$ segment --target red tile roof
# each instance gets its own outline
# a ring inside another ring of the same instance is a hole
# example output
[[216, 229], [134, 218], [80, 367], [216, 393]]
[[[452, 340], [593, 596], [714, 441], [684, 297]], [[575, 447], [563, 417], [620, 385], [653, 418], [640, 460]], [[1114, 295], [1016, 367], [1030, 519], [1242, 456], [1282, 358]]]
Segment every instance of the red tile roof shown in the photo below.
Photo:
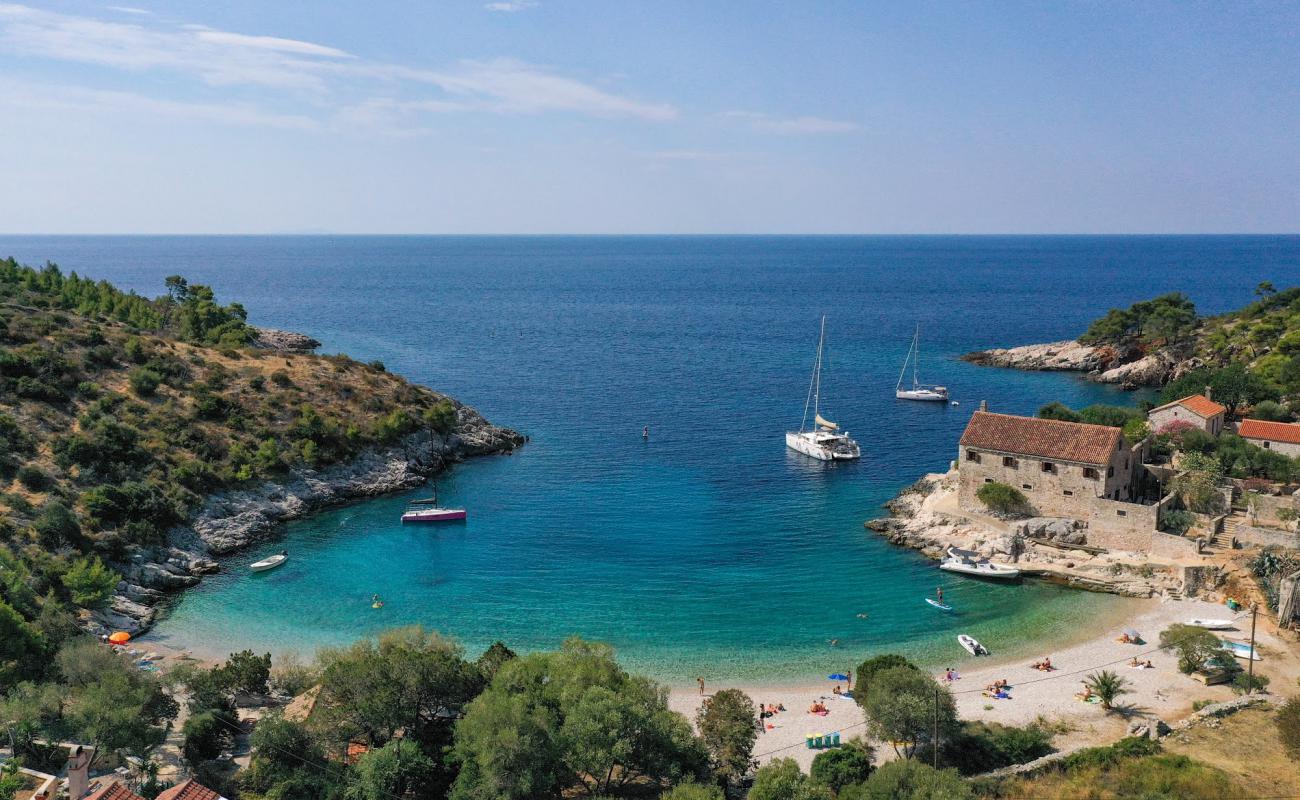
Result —
[[1012, 454], [1105, 466], [1120, 443], [1121, 429], [1107, 426], [1008, 415], [977, 411], [972, 417], [960, 440], [960, 445]]
[[1226, 412], [1226, 407], [1201, 394], [1195, 394], [1158, 407], [1151, 411], [1156, 411], [1171, 407], [1175, 405], [1179, 405], [1206, 419]]
[[119, 782], [114, 782], [86, 796], [85, 800], [145, 800], [131, 791], [125, 785]]
[[156, 800], [223, 800], [221, 796], [216, 792], [203, 786], [192, 779], [188, 779], [182, 783], [160, 793]]
[[1244, 438], [1263, 439], [1280, 442], [1300, 444], [1300, 424], [1274, 422], [1248, 419], [1241, 422], [1238, 427], [1238, 434]]

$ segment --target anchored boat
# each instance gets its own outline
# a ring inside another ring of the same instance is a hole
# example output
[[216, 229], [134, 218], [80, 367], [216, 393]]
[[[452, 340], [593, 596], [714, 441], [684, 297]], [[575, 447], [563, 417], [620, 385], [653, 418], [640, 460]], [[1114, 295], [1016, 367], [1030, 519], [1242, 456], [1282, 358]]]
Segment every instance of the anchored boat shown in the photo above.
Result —
[[960, 645], [974, 656], [990, 655], [989, 651], [981, 644], [971, 636], [965, 634], [961, 634], [956, 637]]
[[431, 498], [411, 500], [401, 518], [401, 523], [428, 523], [458, 521], [464, 521], [467, 517], [467, 511], [462, 508], [446, 508], [439, 505], [435, 486], [433, 490], [434, 494]]
[[[918, 373], [919, 351], [919, 323], [902, 369], [896, 387], [896, 398], [909, 400], [924, 401], [946, 402], [949, 398], [947, 388], [943, 386], [922, 384], [919, 380]], [[909, 362], [913, 370], [913, 380], [911, 389], [905, 389], [903, 383]]]
[[288, 558], [288, 553], [280, 553], [250, 564], [250, 569], [255, 572], [267, 571], [282, 565]]
[[951, 547], [947, 550], [949, 557], [940, 564], [940, 569], [951, 572], [985, 578], [1003, 580], [1011, 580], [1018, 579], [1021, 575], [1021, 571], [1017, 568], [994, 563], [975, 552]]
[[[786, 432], [786, 443], [789, 448], [808, 456], [824, 461], [851, 460], [860, 458], [860, 447], [845, 431], [840, 431], [839, 425], [820, 416], [820, 382], [825, 334], [825, 315], [821, 320], [821, 329], [815, 362], [803, 418], [799, 432]], [[807, 424], [810, 407], [813, 412], [814, 425], [809, 429]]]

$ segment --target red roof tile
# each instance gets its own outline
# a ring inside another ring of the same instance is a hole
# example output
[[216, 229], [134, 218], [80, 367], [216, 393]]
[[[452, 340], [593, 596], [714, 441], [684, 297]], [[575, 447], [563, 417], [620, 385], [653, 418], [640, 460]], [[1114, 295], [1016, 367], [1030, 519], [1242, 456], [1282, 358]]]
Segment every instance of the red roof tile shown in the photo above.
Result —
[[220, 794], [196, 782], [191, 778], [181, 783], [160, 793], [156, 800], [223, 800]]
[[1274, 422], [1248, 419], [1241, 422], [1238, 427], [1238, 434], [1244, 438], [1263, 439], [1280, 442], [1300, 444], [1300, 424]]
[[1121, 432], [1119, 428], [1106, 426], [1008, 415], [977, 411], [972, 417], [960, 440], [960, 445], [1046, 459], [1101, 465], [1106, 465], [1119, 444]]
[[85, 800], [143, 800], [145, 799], [129, 790], [124, 783], [114, 782], [86, 796]]
[[1194, 394], [1151, 410], [1156, 411], [1174, 406], [1179, 405], [1206, 419], [1227, 411], [1226, 407], [1201, 394]]

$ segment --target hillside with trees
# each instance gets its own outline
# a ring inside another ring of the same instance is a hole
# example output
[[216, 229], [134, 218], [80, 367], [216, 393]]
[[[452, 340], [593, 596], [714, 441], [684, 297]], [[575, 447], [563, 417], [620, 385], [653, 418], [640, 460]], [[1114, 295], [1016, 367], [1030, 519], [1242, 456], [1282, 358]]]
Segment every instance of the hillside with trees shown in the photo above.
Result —
[[[467, 419], [486, 425], [476, 413], [447, 397], [387, 372], [381, 362], [363, 364], [344, 356], [275, 352], [250, 347], [255, 335], [240, 304], [220, 305], [210, 288], [169, 276], [163, 295], [151, 299], [59, 270], [51, 264], [35, 269], [0, 259], [0, 635], [0, 675], [26, 672], [26, 661], [45, 662], [73, 624], [77, 610], [105, 607], [118, 585], [122, 565], [166, 548], [169, 530], [189, 519], [211, 493], [263, 481], [278, 481], [294, 471], [337, 465], [424, 429], [452, 437]], [[506, 432], [511, 443], [523, 442], [517, 434]]]

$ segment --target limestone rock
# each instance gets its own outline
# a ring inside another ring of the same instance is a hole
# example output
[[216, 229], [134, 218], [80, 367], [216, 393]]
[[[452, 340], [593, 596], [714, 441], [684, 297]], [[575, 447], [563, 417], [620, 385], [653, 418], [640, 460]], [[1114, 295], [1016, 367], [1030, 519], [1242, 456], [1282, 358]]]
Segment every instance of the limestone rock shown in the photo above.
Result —
[[1059, 542], [1063, 544], [1086, 544], [1086, 538], [1084, 531], [1086, 524], [1079, 520], [1066, 518], [1034, 517], [1018, 523], [1015, 530], [1021, 536]]
[[321, 346], [321, 342], [303, 334], [275, 329], [261, 328], [254, 328], [255, 336], [252, 343], [254, 347], [281, 352], [310, 352]]
[[1010, 348], [1003, 348], [978, 351], [966, 355], [962, 358], [977, 364], [1037, 371], [1072, 371], [1089, 372], [1103, 367], [1101, 348], [1081, 344], [1076, 341], [1062, 341], [1052, 343], [1028, 345]]

